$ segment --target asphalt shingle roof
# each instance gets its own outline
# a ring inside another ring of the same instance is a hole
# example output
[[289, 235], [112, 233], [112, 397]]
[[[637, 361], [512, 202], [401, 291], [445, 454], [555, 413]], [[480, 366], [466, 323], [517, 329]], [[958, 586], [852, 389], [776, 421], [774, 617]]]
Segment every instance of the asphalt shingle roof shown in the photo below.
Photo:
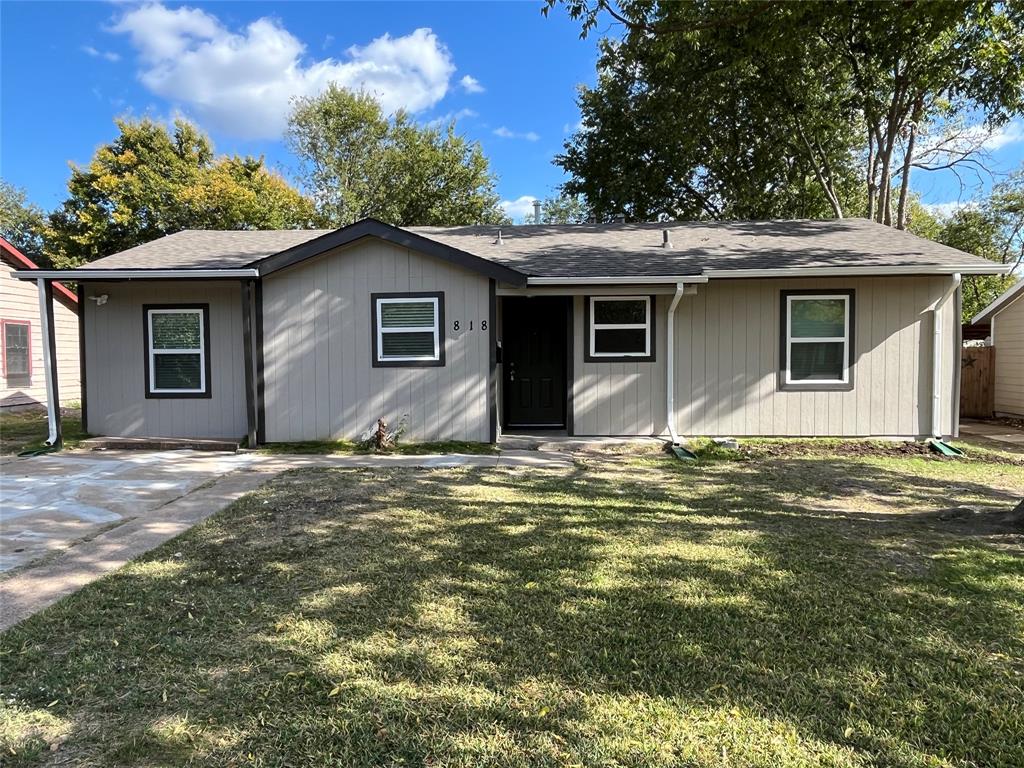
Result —
[[[862, 219], [836, 220], [786, 220], [738, 222], [687, 222], [511, 226], [501, 227], [502, 244], [496, 244], [498, 226], [436, 227], [409, 227], [407, 231], [519, 271], [531, 277], [625, 277], [697, 275], [706, 270], [795, 269], [835, 267], [991, 266], [991, 262], [905, 232]], [[88, 264], [90, 269], [207, 269], [247, 267], [266, 257], [326, 234], [331, 230], [203, 231], [190, 230], [171, 235]], [[662, 248], [662, 232], [668, 228], [673, 248]]]

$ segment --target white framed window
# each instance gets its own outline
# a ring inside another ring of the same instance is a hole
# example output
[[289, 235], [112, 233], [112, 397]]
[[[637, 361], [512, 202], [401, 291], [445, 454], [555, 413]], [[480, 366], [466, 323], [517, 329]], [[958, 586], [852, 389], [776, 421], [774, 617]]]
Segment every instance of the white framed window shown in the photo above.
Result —
[[853, 291], [815, 292], [784, 291], [782, 295], [783, 325], [783, 355], [781, 377], [783, 387], [817, 389], [846, 389], [852, 386], [853, 337], [852, 333]]
[[31, 325], [29, 321], [5, 320], [0, 322], [3, 339], [3, 373], [5, 377], [12, 378], [30, 376], [32, 371], [31, 346]]
[[210, 397], [210, 385], [208, 305], [148, 305], [144, 307], [146, 347], [146, 397]]
[[586, 315], [587, 343], [585, 360], [593, 362], [628, 361], [654, 361], [654, 341], [653, 296], [591, 296], [586, 299]]
[[440, 292], [394, 294], [372, 294], [373, 324], [373, 367], [416, 367], [444, 365], [443, 325], [444, 321], [444, 295]]

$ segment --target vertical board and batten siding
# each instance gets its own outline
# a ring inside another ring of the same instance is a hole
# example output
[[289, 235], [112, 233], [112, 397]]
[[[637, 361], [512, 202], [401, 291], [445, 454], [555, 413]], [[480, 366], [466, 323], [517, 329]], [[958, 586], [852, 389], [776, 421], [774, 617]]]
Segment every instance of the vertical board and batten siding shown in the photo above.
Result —
[[584, 296], [573, 296], [573, 423], [575, 435], [645, 435], [660, 434], [666, 426], [666, 316], [672, 296], [655, 296], [655, 360], [651, 362], [586, 362], [584, 358], [588, 341], [584, 324]]
[[[16, 269], [5, 262], [0, 262], [0, 320], [25, 321], [30, 322], [30, 351], [31, 357], [30, 376], [2, 376], [0, 383], [0, 408], [46, 404], [45, 370], [43, 360], [43, 343], [37, 283], [18, 280], [10, 275]], [[58, 386], [60, 402], [65, 405], [80, 398], [80, 378], [78, 324], [77, 311], [70, 308], [55, 296], [53, 300], [55, 337], [57, 352]]]
[[[369, 239], [327, 253], [268, 276], [263, 282], [263, 311], [266, 441], [270, 442], [357, 439], [381, 417], [391, 425], [407, 415], [406, 441], [462, 440], [489, 441], [490, 433], [488, 399], [489, 331], [480, 327], [489, 310], [489, 280], [482, 275], [383, 241]], [[371, 293], [443, 291], [445, 327], [440, 330], [447, 354], [444, 367], [372, 367]]]
[[[85, 346], [87, 366], [88, 432], [97, 435], [152, 437], [220, 438], [238, 439], [246, 433], [244, 358], [240, 283], [233, 281], [140, 281], [85, 284]], [[146, 398], [143, 304], [205, 303], [209, 303], [211, 398]], [[101, 306], [87, 297], [108, 295], [106, 303]]]
[[995, 355], [994, 408], [996, 413], [1017, 416], [1024, 416], [1024, 294], [996, 314], [992, 320], [993, 343]]
[[[933, 325], [929, 309], [949, 286], [949, 277], [910, 276], [886, 278], [715, 280], [699, 286], [696, 295], [683, 295], [676, 313], [676, 426], [679, 434], [693, 436], [869, 436], [922, 437], [931, 434]], [[583, 297], [574, 298], [574, 432], [579, 435], [658, 435], [666, 433], [666, 322], [671, 296], [657, 296], [656, 362], [650, 363], [584, 363]], [[780, 292], [788, 289], [855, 290], [853, 389], [849, 391], [780, 391], [778, 384], [781, 323]], [[954, 365], [960, 365], [955, 343], [955, 303], [949, 299], [941, 314], [943, 324], [942, 423], [947, 434], [953, 433], [955, 414], [951, 408]]]
[[[718, 280], [699, 287], [696, 295], [684, 295], [676, 311], [676, 423], [678, 434], [716, 436], [879, 436], [920, 437], [930, 434], [933, 330], [929, 309], [949, 286], [950, 277], [918, 277], [755, 280]], [[781, 323], [780, 291], [792, 289], [855, 290], [853, 389], [849, 391], [779, 391], [778, 381]], [[955, 345], [955, 303], [949, 299], [941, 313], [943, 325], [942, 424], [948, 435], [953, 431], [954, 414], [951, 409], [953, 366], [960, 363]]]

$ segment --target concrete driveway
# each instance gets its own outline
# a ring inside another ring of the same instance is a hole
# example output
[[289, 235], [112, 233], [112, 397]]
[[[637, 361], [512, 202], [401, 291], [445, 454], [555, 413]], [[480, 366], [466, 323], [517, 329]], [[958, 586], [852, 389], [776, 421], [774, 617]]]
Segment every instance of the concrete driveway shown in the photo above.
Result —
[[49, 455], [5, 461], [0, 482], [0, 573], [18, 568], [52, 551], [65, 549], [74, 542], [94, 537], [99, 533], [151, 513], [214, 479], [251, 463], [252, 455], [177, 451], [173, 452], [123, 452]]

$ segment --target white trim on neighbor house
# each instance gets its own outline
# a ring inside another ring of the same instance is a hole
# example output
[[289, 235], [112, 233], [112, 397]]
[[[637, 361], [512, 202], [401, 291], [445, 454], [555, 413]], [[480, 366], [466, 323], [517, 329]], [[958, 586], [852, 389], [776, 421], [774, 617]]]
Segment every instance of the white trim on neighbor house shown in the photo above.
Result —
[[[440, 360], [440, 322], [439, 301], [437, 297], [376, 297], [375, 304], [377, 341], [376, 350], [376, 361], [380, 363], [409, 362], [435, 362]], [[433, 308], [433, 326], [406, 326], [385, 328], [383, 324], [382, 309], [385, 304], [402, 304], [404, 303], [431, 304]], [[401, 356], [385, 355], [383, 349], [383, 342], [384, 334], [412, 333], [420, 334], [432, 331], [434, 343], [434, 351], [432, 355], [409, 356]]]
[[[846, 294], [823, 294], [803, 294], [786, 296], [786, 363], [783, 373], [785, 385], [809, 385], [848, 384], [849, 379], [850, 311], [850, 296]], [[807, 300], [841, 300], [844, 304], [844, 335], [835, 337], [794, 337], [791, 330], [793, 302]], [[793, 344], [842, 343], [842, 377], [838, 379], [792, 379], [791, 374]]]
[[1019, 297], [1024, 297], [1024, 278], [1022, 278], [999, 296], [972, 318], [971, 323], [976, 324], [982, 323], [991, 317], [994, 320], [994, 315], [1011, 304]]
[[[204, 325], [204, 310], [197, 308], [151, 308], [146, 310], [147, 334], [147, 353], [149, 360], [149, 387], [148, 392], [153, 395], [170, 394], [205, 394], [207, 390], [206, 369], [206, 356], [207, 352], [205, 344], [206, 332]], [[199, 322], [199, 348], [162, 348], [158, 349], [154, 347], [153, 320], [154, 315], [170, 315], [168, 314], [197, 315]], [[156, 356], [169, 354], [188, 355], [199, 355], [200, 388], [156, 388]]]
[[[597, 296], [589, 298], [590, 305], [589, 310], [590, 326], [588, 330], [588, 347], [590, 357], [597, 358], [650, 357], [651, 353], [651, 339], [652, 309], [650, 296]], [[645, 342], [643, 351], [621, 351], [599, 352], [595, 350], [597, 332], [608, 330], [645, 330]], [[596, 306], [597, 302], [643, 302], [645, 309], [645, 323], [597, 323], [596, 318]]]

